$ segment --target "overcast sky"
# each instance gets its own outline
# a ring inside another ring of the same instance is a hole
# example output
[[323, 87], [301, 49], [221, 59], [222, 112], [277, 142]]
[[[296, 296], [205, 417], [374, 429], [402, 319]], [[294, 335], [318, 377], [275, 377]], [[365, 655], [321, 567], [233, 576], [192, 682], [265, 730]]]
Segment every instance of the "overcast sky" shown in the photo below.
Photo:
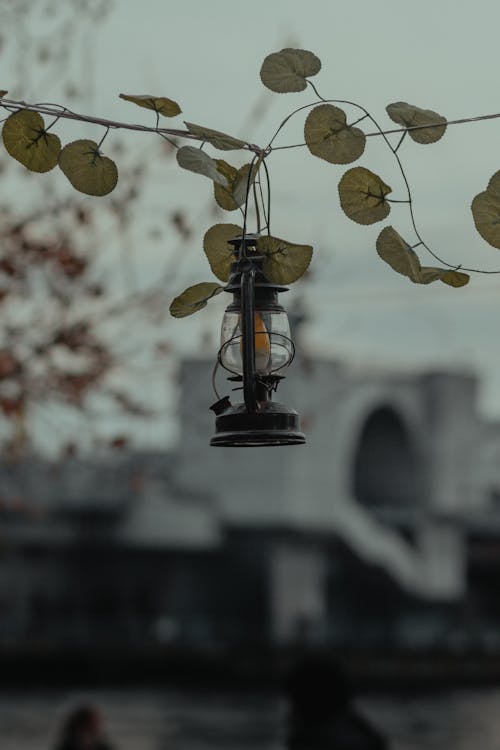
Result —
[[[264, 89], [258, 73], [265, 55], [288, 45], [312, 50], [322, 61], [322, 71], [313, 79], [324, 97], [353, 100], [363, 105], [388, 128], [392, 124], [385, 113], [386, 104], [401, 100], [437, 111], [450, 119], [499, 111], [496, 54], [500, 24], [500, 3], [489, 0], [422, 0], [410, 3], [404, 0], [361, 0], [357, 2], [276, 0], [213, 0], [209, 3], [117, 0], [105, 21], [85, 39], [89, 86], [80, 107], [114, 119], [153, 124], [150, 114], [116, 98], [119, 92], [163, 94], [179, 102], [184, 113], [170, 123], [181, 126], [183, 118], [265, 144], [282, 118], [293, 109], [314, 100], [312, 92], [277, 95]], [[497, 335], [500, 306], [500, 276], [474, 277], [467, 288], [455, 290], [438, 283], [425, 287], [414, 285], [385, 266], [375, 252], [375, 240], [382, 227], [391, 223], [409, 243], [414, 241], [405, 206], [394, 206], [387, 221], [366, 228], [352, 223], [339, 208], [337, 186], [344, 170], [310, 155], [307, 149], [276, 152], [269, 159], [273, 189], [272, 234], [315, 246], [311, 280], [298, 285], [288, 296], [301, 295], [311, 313], [306, 339], [312, 349], [372, 365], [427, 368], [448, 366], [469, 368], [483, 375], [482, 405], [487, 414], [500, 415], [500, 343]], [[500, 271], [500, 252], [486, 244], [475, 231], [469, 203], [500, 167], [499, 144], [500, 119], [488, 122], [449, 127], [441, 142], [423, 147], [407, 139], [400, 151], [414, 193], [416, 217], [425, 240], [448, 262]], [[211, 277], [201, 249], [202, 236], [212, 221], [205, 216], [211, 185], [203, 178], [171, 167], [159, 176], [150, 208], [154, 211], [189, 200], [193, 217], [202, 216], [184, 261], [178, 290]], [[196, 351], [201, 333], [211, 331], [215, 342], [225, 299], [217, 298], [204, 318], [168, 322], [181, 351]], [[371, 138], [359, 163], [378, 173], [393, 189], [393, 198], [405, 198], [404, 187], [390, 152], [378, 138]], [[298, 114], [280, 136], [281, 144], [301, 142], [305, 114]], [[47, 81], [43, 92], [26, 92], [24, 97], [65, 102], [58, 80]], [[133, 133], [124, 138], [128, 148], [145, 148], [145, 136]], [[147, 248], [144, 241], [145, 266], [154, 274], [156, 247]], [[433, 259], [421, 252], [422, 263], [430, 266]], [[169, 253], [168, 236], [160, 252]], [[219, 220], [234, 221], [233, 213]], [[251, 116], [257, 106], [262, 115]]]
[[[500, 24], [500, 4], [491, 0], [423, 0], [415, 3], [396, 0], [345, 2], [318, 0], [309, 3], [284, 0], [246, 2], [213, 0], [209, 3], [135, 2], [119, 2], [96, 38], [99, 83], [95, 103], [110, 116], [141, 118], [113, 96], [124, 89], [164, 94], [180, 101], [185, 118], [263, 143], [286, 112], [314, 99], [309, 92], [283, 95], [266, 93], [258, 77], [264, 56], [289, 44], [314, 51], [323, 63], [315, 82], [324, 97], [354, 100], [366, 106], [382, 123], [391, 124], [384, 112], [388, 103], [401, 100], [434, 109], [450, 119], [499, 111], [496, 54]], [[309, 334], [310, 344], [370, 364], [390, 363], [423, 367], [450, 364], [478, 368], [485, 377], [484, 406], [500, 414], [500, 343], [497, 335], [500, 306], [500, 277], [473, 277], [468, 288], [455, 290], [440, 284], [420, 288], [395, 274], [376, 257], [375, 238], [384, 224], [390, 223], [412, 242], [406, 208], [395, 206], [386, 222], [369, 227], [356, 226], [345, 217], [338, 206], [337, 184], [343, 170], [311, 156], [306, 150], [280, 152], [269, 159], [273, 184], [273, 234], [314, 245], [313, 280], [301, 290], [313, 314]], [[500, 126], [498, 121], [450, 127], [441, 142], [426, 147], [407, 141], [400, 150], [415, 194], [417, 218], [426, 240], [451, 262], [500, 270], [500, 253], [487, 245], [475, 231], [469, 204], [500, 166], [498, 147]], [[393, 189], [394, 197], [406, 197], [390, 152], [373, 138], [359, 163], [377, 172]], [[175, 178], [181, 190], [190, 190], [193, 206], [202, 205], [207, 191], [203, 178], [182, 174]], [[183, 280], [188, 283], [207, 278], [204, 260], [193, 247], [192, 260]], [[298, 115], [282, 137], [282, 144], [300, 141], [305, 115]], [[260, 96], [269, 107], [258, 125], [245, 119]], [[218, 309], [209, 319], [217, 328]], [[430, 264], [433, 258], [422, 256], [422, 262]]]

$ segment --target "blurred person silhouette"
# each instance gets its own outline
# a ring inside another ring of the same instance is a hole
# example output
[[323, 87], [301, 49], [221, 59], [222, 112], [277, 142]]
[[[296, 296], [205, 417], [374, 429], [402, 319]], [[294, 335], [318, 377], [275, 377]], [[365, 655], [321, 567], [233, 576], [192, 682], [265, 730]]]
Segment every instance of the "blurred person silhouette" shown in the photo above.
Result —
[[70, 712], [63, 724], [59, 742], [56, 746], [56, 750], [112, 750], [112, 746], [107, 741], [104, 736], [102, 722], [102, 718], [100, 712], [93, 706], [85, 705], [77, 708]]
[[287, 741], [287, 750], [388, 750], [388, 744], [379, 732], [358, 712], [353, 704], [353, 696], [350, 684], [344, 672], [336, 662], [326, 656], [310, 656], [297, 663], [289, 675], [286, 686], [290, 707]]

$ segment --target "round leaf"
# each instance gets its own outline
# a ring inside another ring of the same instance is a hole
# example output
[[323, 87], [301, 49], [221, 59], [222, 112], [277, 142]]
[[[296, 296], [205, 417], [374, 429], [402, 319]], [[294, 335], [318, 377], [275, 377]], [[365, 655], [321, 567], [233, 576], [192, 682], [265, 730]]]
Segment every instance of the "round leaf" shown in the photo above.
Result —
[[477, 195], [473, 200], [471, 208], [476, 228], [480, 235], [493, 247], [500, 248], [500, 197], [487, 190]]
[[214, 185], [214, 197], [219, 206], [225, 210], [229, 211], [233, 211], [244, 205], [246, 199], [248, 183], [248, 177], [250, 166], [249, 164], [243, 165], [238, 171], [233, 167], [222, 160], [217, 160], [218, 170], [227, 178], [229, 185], [225, 187], [217, 184]]
[[418, 280], [412, 279], [415, 283], [426, 284], [439, 280], [449, 286], [457, 288], [466, 285], [470, 280], [470, 276], [465, 273], [453, 270], [448, 270], [443, 268], [429, 267], [421, 267]]
[[273, 283], [280, 284], [290, 284], [299, 279], [306, 271], [311, 261], [313, 250], [311, 246], [294, 244], [282, 239], [271, 236], [262, 236], [257, 241], [257, 251], [265, 257], [262, 268], [265, 276]]
[[190, 122], [184, 122], [189, 132], [203, 139], [219, 150], [236, 150], [244, 148], [247, 144], [243, 141], [235, 138], [219, 131], [210, 129]]
[[433, 267], [421, 267], [417, 278], [410, 279], [415, 283], [424, 284], [429, 284], [435, 281], [442, 280], [446, 273], [445, 269]]
[[323, 104], [313, 109], [309, 114], [305, 122], [304, 133], [306, 143], [311, 153], [331, 163], [340, 164], [351, 163], [360, 157], [364, 151], [366, 138], [364, 133], [360, 129], [347, 125], [345, 112], [341, 109], [328, 104]]
[[158, 97], [151, 95], [136, 95], [120, 94], [120, 98], [133, 103], [141, 107], [149, 109], [159, 113], [166, 117], [173, 117], [181, 113], [181, 110], [177, 102], [165, 97]]
[[493, 174], [489, 181], [487, 188], [487, 192], [494, 196], [498, 196], [500, 200], [500, 171]]
[[231, 265], [235, 260], [234, 247], [228, 241], [242, 234], [242, 229], [239, 225], [220, 223], [211, 227], [205, 234], [203, 242], [203, 247], [212, 271], [218, 278], [224, 282], [228, 280], [230, 275]]
[[475, 197], [472, 202], [471, 208], [476, 228], [482, 237], [491, 245], [500, 249], [500, 171], [497, 171], [490, 179], [486, 190]]
[[239, 206], [244, 206], [247, 196], [247, 189], [249, 192], [251, 188], [256, 175], [256, 167], [253, 168], [253, 173], [249, 180], [250, 164], [245, 164], [238, 170], [238, 174], [233, 187], [232, 191], [235, 203]]
[[378, 255], [397, 272], [409, 278], [415, 284], [428, 284], [439, 280], [448, 285], [456, 287], [463, 286], [469, 282], [470, 278], [467, 274], [452, 270], [433, 267], [422, 267], [417, 255], [392, 226], [388, 226], [381, 231], [377, 239], [376, 245]]
[[96, 142], [89, 140], [78, 140], [66, 145], [62, 150], [59, 156], [59, 166], [75, 189], [86, 194], [96, 196], [104, 196], [111, 192], [116, 186], [118, 179], [118, 173], [116, 165], [110, 158], [101, 155]]
[[39, 113], [26, 110], [21, 110], [11, 115], [4, 124], [2, 134], [5, 147], [8, 153], [31, 171], [42, 173], [49, 171], [56, 166], [61, 148], [61, 144], [58, 136], [46, 132], [43, 118]]
[[408, 277], [415, 282], [419, 279], [421, 267], [420, 262], [416, 254], [392, 226], [388, 226], [381, 231], [377, 239], [376, 246], [378, 255], [398, 273]]
[[367, 225], [383, 220], [390, 213], [390, 206], [384, 198], [393, 190], [383, 182], [380, 177], [364, 167], [356, 167], [347, 171], [340, 180], [338, 188], [341, 206], [348, 217], [360, 224]]
[[180, 318], [188, 316], [204, 308], [210, 299], [223, 291], [223, 287], [216, 283], [208, 282], [203, 282], [187, 288], [182, 294], [175, 298], [169, 308], [171, 316]]
[[279, 93], [296, 92], [304, 90], [307, 85], [306, 78], [317, 74], [321, 68], [321, 62], [312, 52], [304, 50], [286, 48], [277, 53], [272, 53], [266, 57], [261, 68], [260, 75], [263, 84], [272, 91]]
[[215, 161], [218, 172], [226, 179], [228, 187], [230, 186], [236, 181], [238, 174], [238, 169], [225, 161], [221, 159], [216, 159]]
[[183, 146], [177, 150], [176, 158], [179, 166], [189, 171], [204, 175], [222, 186], [227, 187], [228, 183], [227, 179], [218, 170], [216, 161], [213, 159], [201, 149], [188, 146]]
[[446, 128], [446, 118], [431, 110], [426, 110], [404, 102], [396, 102], [387, 106], [386, 110], [389, 116], [393, 121], [406, 127], [413, 127], [419, 125], [436, 125], [436, 127], [427, 127], [423, 129], [414, 129], [408, 131], [411, 138], [416, 142], [422, 144], [429, 144], [437, 141], [444, 135]]
[[467, 273], [451, 270], [444, 273], [441, 279], [442, 282], [453, 287], [458, 288], [468, 284], [470, 280], [470, 276]]
[[214, 182], [214, 197], [218, 205], [225, 210], [230, 211], [236, 210], [238, 206], [234, 199], [232, 192], [238, 177], [238, 169], [229, 164], [223, 160], [216, 160], [217, 171], [227, 180], [224, 186]]
[[233, 195], [229, 187], [224, 187], [218, 184], [214, 184], [214, 196], [215, 200], [219, 206], [223, 209], [227, 211], [233, 211], [239, 208], [238, 204], [234, 201]]

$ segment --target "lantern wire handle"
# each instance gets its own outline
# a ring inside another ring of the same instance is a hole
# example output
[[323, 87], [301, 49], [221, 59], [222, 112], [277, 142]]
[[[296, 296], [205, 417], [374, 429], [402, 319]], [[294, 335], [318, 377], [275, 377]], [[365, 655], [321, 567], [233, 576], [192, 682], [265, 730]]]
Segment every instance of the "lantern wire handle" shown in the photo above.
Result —
[[267, 216], [266, 214], [267, 232], [269, 236], [270, 234], [271, 209], [271, 192], [270, 177], [268, 168], [265, 159], [262, 162], [265, 172], [267, 185]]
[[250, 162], [250, 166], [247, 178], [246, 190], [245, 199], [245, 204], [243, 218], [243, 227], [242, 231], [240, 249], [239, 258], [246, 258], [246, 244], [245, 240], [246, 236], [247, 219], [249, 199], [252, 176], [254, 163], [260, 155], [255, 154]]
[[216, 377], [218, 370], [220, 366], [220, 361], [218, 358], [215, 363], [214, 367], [212, 371], [212, 387], [215, 394], [218, 400], [222, 399], [221, 398], [216, 385]]
[[241, 310], [242, 320], [241, 324], [242, 332], [243, 388], [245, 405], [249, 413], [255, 413], [257, 409], [255, 374], [255, 306], [254, 301], [255, 279], [255, 268], [251, 262], [243, 269], [241, 280]]
[[[244, 401], [248, 413], [255, 413], [257, 409], [255, 359], [255, 302], [254, 298], [255, 290], [255, 267], [250, 259], [249, 261], [246, 251], [246, 233], [249, 197], [252, 180], [254, 163], [259, 158], [263, 161], [261, 154], [255, 153], [251, 161], [247, 178], [243, 224], [239, 255], [239, 261], [245, 260], [246, 262], [242, 270], [240, 286], [241, 294], [241, 317], [243, 380]], [[269, 184], [268, 172], [266, 167], [266, 176]]]

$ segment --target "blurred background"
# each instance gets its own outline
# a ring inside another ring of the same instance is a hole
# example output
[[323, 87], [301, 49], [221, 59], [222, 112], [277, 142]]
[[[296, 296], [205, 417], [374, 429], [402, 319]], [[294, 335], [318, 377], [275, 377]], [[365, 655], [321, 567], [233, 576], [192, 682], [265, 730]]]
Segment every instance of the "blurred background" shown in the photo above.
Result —
[[[173, 147], [155, 135], [110, 130], [102, 148], [120, 167], [119, 187], [104, 199], [73, 192], [60, 172], [34, 176], [1, 151], [0, 164], [0, 734], [2, 750], [52, 748], [67, 712], [82, 704], [98, 705], [116, 750], [207, 750], [213, 747], [272, 750], [286, 747], [289, 719], [284, 677], [304, 654], [337, 659], [351, 680], [359, 709], [395, 749], [499, 747], [500, 607], [500, 364], [497, 330], [499, 279], [475, 275], [466, 289], [411, 285], [380, 262], [374, 248], [379, 228], [351, 224], [338, 205], [337, 184], [343, 171], [298, 149], [276, 151], [269, 158], [273, 192], [273, 234], [315, 247], [310, 272], [282, 300], [289, 312], [298, 354], [278, 395], [300, 412], [307, 446], [249, 451], [209, 448], [214, 428], [211, 381], [226, 295], [221, 295], [199, 314], [182, 321], [170, 318], [167, 306], [186, 286], [212, 278], [201, 245], [206, 228], [233, 219], [215, 204], [208, 181], [178, 168]], [[73, 111], [153, 126], [153, 115], [117, 98], [120, 92], [167, 96], [179, 102], [184, 115], [163, 125], [182, 128], [182, 117], [264, 145], [290, 110], [314, 100], [308, 93], [277, 95], [262, 87], [258, 74], [264, 56], [287, 46], [311, 49], [324, 63], [315, 81], [323, 97], [356, 100], [389, 128], [385, 105], [402, 99], [452, 119], [496, 112], [494, 54], [500, 7], [490, 0], [401, 3], [275, 2], [218, 0], [196, 7], [155, 0], [4, 0], [0, 5], [1, 84], [12, 99], [63, 104]], [[496, 120], [450, 127], [441, 142], [427, 147], [405, 141], [400, 151], [414, 194], [417, 219], [425, 238], [448, 262], [498, 271], [500, 258], [475, 232], [469, 203], [499, 167], [495, 149], [499, 124]], [[405, 188], [387, 149], [373, 137], [360, 163], [378, 173], [402, 200]], [[56, 128], [63, 141], [104, 136], [99, 126], [60, 120]], [[281, 133], [279, 146], [302, 142], [303, 115], [297, 115]], [[390, 221], [407, 240], [412, 237], [406, 207], [393, 207]], [[218, 377], [218, 389], [229, 394], [231, 386]]]

